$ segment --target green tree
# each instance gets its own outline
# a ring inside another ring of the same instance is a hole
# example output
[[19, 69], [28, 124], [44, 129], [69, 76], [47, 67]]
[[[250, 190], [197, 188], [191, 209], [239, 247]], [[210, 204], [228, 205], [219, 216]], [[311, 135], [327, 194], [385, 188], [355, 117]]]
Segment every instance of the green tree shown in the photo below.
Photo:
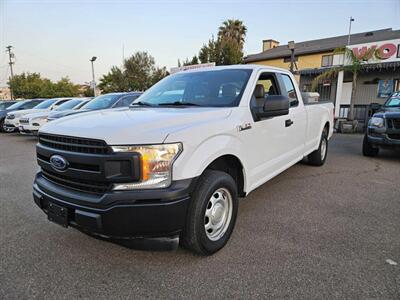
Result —
[[71, 82], [68, 77], [64, 77], [59, 81], [54, 84], [54, 96], [52, 97], [73, 97], [79, 95], [79, 87]]
[[102, 76], [98, 85], [98, 86], [102, 91], [104, 93], [114, 92], [121, 91], [119, 92], [130, 91], [127, 79], [125, 76], [124, 72], [119, 68], [115, 66], [113, 66], [110, 71], [110, 72]]
[[222, 40], [232, 40], [236, 42], [240, 47], [242, 49], [244, 44], [247, 31], [247, 27], [244, 25], [242, 21], [235, 19], [229, 19], [225, 21], [224, 21], [220, 27], [219, 28], [218, 37]]
[[15, 98], [23, 98], [27, 99], [32, 98], [45, 98], [64, 97], [77, 96], [79, 93], [79, 89], [77, 85], [75, 85], [66, 77], [55, 83], [46, 78], [41, 78], [40, 73], [23, 73], [15, 76], [8, 82], [13, 91]]
[[247, 31], [247, 30], [242, 21], [233, 19], [224, 21], [219, 28], [217, 40], [213, 37], [207, 42], [209, 43], [203, 45], [199, 52], [198, 57], [201, 63], [215, 62], [218, 65], [224, 65], [239, 64], [243, 62], [243, 48]]
[[130, 91], [144, 91], [163, 78], [168, 75], [168, 73], [165, 67], [160, 68], [156, 67], [154, 58], [146, 52], [137, 52], [125, 60], [122, 69], [115, 66], [111, 68], [110, 72], [102, 76], [100, 80], [99, 87], [103, 92]]
[[344, 59], [344, 64], [341, 66], [331, 68], [328, 70], [315, 77], [312, 83], [312, 90], [315, 91], [320, 83], [324, 80], [333, 78], [337, 76], [340, 71], [352, 73], [352, 90], [351, 95], [350, 106], [347, 119], [350, 121], [354, 121], [354, 113], [355, 91], [356, 93], [358, 75], [361, 69], [363, 60], [367, 60], [371, 53], [367, 51], [364, 56], [358, 57], [354, 54], [352, 50], [346, 47], [342, 48], [338, 48], [334, 50], [334, 54], [343, 55]]

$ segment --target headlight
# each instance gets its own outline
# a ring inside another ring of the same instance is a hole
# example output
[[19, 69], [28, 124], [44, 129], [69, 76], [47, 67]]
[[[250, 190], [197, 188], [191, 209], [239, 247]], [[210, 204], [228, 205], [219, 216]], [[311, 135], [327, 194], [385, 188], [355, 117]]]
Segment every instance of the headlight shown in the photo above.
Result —
[[138, 182], [130, 183], [114, 184], [113, 190], [149, 189], [152, 188], [164, 188], [169, 186], [172, 181], [172, 167], [173, 163], [182, 150], [182, 143], [176, 143], [172, 144], [168, 144], [139, 146], [112, 146], [113, 152], [140, 153], [141, 171], [141, 180]]
[[385, 124], [384, 123], [384, 119], [379, 117], [372, 117], [369, 122], [369, 126], [373, 127], [382, 128], [383, 128]]
[[7, 115], [6, 119], [15, 119], [15, 115]]

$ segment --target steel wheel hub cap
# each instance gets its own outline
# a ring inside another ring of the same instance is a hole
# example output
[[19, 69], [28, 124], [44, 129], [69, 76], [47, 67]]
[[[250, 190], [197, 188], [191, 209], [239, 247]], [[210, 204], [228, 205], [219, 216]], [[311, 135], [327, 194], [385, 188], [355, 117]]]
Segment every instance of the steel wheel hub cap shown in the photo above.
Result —
[[204, 221], [204, 225], [205, 231], [207, 236], [210, 240], [215, 241], [219, 240], [225, 233], [229, 226], [231, 219], [233, 206], [232, 201], [232, 197], [229, 191], [224, 188], [220, 188], [213, 193], [208, 202], [205, 213]]
[[324, 160], [326, 155], [327, 145], [326, 146], [326, 141], [327, 140], [323, 139], [321, 145], [321, 160]]

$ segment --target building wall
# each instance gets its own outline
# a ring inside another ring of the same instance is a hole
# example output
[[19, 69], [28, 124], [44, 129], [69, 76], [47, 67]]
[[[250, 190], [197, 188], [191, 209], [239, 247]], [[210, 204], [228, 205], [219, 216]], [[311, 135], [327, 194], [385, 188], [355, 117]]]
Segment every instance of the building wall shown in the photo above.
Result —
[[383, 104], [386, 99], [377, 97], [378, 85], [378, 80], [396, 79], [400, 79], [400, 72], [389, 70], [384, 71], [376, 71], [364, 72], [360, 74], [358, 78], [357, 83], [356, 95], [355, 104], [360, 105], [368, 105], [373, 102]]
[[1, 87], [0, 90], [0, 100], [4, 100], [11, 99], [11, 92], [9, 88], [7, 87]]
[[[297, 63], [298, 70], [313, 68], [320, 68], [321, 66], [322, 60], [322, 56], [325, 55], [334, 54], [331, 52], [326, 52], [322, 53], [312, 54], [306, 55], [296, 56], [297, 60], [296, 65]], [[290, 67], [290, 62], [284, 62], [284, 58], [280, 58], [276, 59], [273, 59], [255, 62], [253, 63], [256, 64], [265, 65], [282, 68], [287, 69], [291, 68]]]

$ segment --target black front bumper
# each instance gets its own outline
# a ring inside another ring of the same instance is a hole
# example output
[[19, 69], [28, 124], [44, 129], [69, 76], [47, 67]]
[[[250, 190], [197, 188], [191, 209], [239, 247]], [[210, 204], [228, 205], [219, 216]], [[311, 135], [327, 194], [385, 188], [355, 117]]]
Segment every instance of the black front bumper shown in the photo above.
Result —
[[67, 225], [71, 226], [88, 233], [111, 239], [125, 239], [142, 237], [147, 238], [176, 236], [183, 228], [186, 221], [186, 214], [190, 198], [190, 194], [197, 179], [175, 181], [168, 189], [109, 192], [102, 195], [94, 195], [72, 190], [56, 184], [43, 177], [41, 172], [37, 172], [33, 187], [33, 195], [35, 203], [48, 215], [49, 204], [55, 204], [67, 209], [68, 218]]
[[400, 130], [393, 130], [382, 128], [384, 129], [378, 129], [369, 127], [367, 130], [367, 134], [368, 142], [376, 146], [384, 148], [400, 149]]

